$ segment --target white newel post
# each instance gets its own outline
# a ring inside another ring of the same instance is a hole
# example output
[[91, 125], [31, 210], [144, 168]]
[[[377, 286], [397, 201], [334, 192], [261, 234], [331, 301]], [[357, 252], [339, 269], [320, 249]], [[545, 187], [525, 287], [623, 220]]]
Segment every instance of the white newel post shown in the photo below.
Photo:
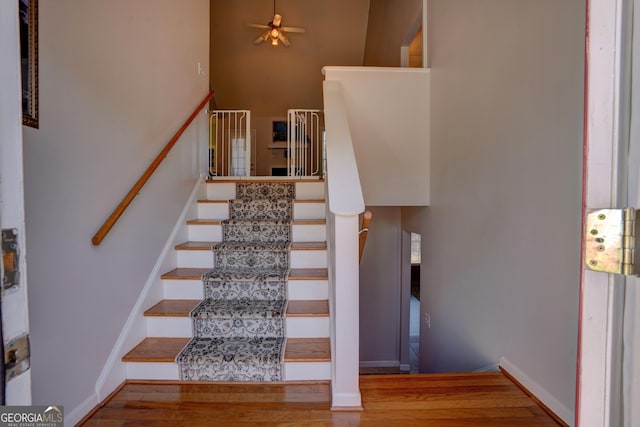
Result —
[[355, 409], [361, 407], [361, 398], [359, 385], [359, 278], [358, 215], [334, 215], [334, 236], [335, 241], [334, 254], [335, 259], [334, 270], [334, 276], [335, 356], [335, 362], [332, 383], [333, 409]]

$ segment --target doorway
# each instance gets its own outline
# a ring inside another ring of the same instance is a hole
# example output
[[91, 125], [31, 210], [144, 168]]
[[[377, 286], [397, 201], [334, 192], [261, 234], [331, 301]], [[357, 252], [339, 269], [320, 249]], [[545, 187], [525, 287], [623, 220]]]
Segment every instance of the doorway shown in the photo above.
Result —
[[410, 284], [409, 307], [409, 351], [410, 373], [419, 373], [420, 326], [420, 280], [421, 258], [421, 234], [411, 232], [410, 235], [410, 243], [411, 247], [410, 258]]

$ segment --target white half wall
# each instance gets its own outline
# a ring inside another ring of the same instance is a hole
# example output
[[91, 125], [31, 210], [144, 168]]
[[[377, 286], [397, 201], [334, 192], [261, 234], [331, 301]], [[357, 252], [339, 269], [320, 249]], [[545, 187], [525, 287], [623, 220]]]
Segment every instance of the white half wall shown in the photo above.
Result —
[[423, 206], [429, 204], [429, 70], [425, 69], [362, 67], [324, 67], [326, 80], [340, 81], [342, 87], [365, 204], [371, 206]]
[[585, 12], [585, 0], [518, 2], [507, 0], [429, 0], [427, 13], [431, 84], [431, 206], [427, 208], [423, 247], [421, 317], [430, 314], [431, 328], [421, 328], [421, 372], [469, 371], [497, 362], [502, 355], [562, 406], [573, 410], [575, 398], [581, 219]]
[[39, 2], [40, 130], [24, 128], [26, 220], [30, 275], [29, 301], [31, 305], [33, 404], [62, 404], [67, 412], [77, 414], [91, 407], [97, 380], [122, 329], [198, 177], [198, 145], [207, 133], [206, 116], [201, 113], [99, 247], [92, 247], [91, 238], [108, 215], [208, 92], [208, 76], [198, 75], [198, 62], [203, 70], [209, 70], [209, 0], [175, 0], [99, 1], [60, 0]]

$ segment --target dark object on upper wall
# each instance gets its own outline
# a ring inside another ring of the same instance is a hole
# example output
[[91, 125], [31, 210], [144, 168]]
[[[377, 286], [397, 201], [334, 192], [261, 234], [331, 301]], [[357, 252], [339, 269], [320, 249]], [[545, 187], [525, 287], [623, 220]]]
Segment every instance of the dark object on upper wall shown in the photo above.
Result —
[[38, 106], [38, 0], [19, 0], [19, 17], [20, 39], [21, 68], [23, 125], [29, 126], [35, 128], [39, 128]]
[[273, 134], [272, 142], [280, 142], [284, 141], [284, 142], [288, 141], [288, 125], [287, 121], [273, 121]]

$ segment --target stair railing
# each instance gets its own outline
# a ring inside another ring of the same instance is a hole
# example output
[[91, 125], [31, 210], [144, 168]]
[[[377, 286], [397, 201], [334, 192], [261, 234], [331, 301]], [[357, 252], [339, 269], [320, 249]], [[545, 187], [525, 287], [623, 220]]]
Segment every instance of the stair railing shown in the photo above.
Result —
[[327, 198], [327, 238], [328, 248], [331, 324], [332, 369], [332, 407], [336, 409], [361, 407], [361, 396], [359, 386], [359, 348], [353, 344], [359, 342], [359, 214], [364, 211], [364, 201], [343, 97], [341, 83], [334, 81], [323, 81], [327, 173], [325, 181]]
[[133, 200], [139, 193], [149, 179], [157, 169], [195, 118], [205, 107], [214, 94], [212, 89], [194, 110], [191, 114], [149, 166], [142, 175], [136, 182], [92, 238], [92, 244], [96, 246], [100, 245], [103, 240], [126, 210]]
[[367, 210], [363, 215], [362, 224], [359, 233], [359, 261], [361, 262], [366, 241], [369, 229], [370, 224], [373, 216], [372, 212]]
[[323, 117], [322, 110], [306, 109], [288, 109], [288, 142], [287, 146], [288, 154], [288, 176], [321, 176], [323, 171], [321, 162], [324, 158], [322, 140], [324, 122]]
[[251, 176], [253, 151], [252, 146], [251, 115], [250, 110], [211, 110], [209, 125], [209, 176]]

